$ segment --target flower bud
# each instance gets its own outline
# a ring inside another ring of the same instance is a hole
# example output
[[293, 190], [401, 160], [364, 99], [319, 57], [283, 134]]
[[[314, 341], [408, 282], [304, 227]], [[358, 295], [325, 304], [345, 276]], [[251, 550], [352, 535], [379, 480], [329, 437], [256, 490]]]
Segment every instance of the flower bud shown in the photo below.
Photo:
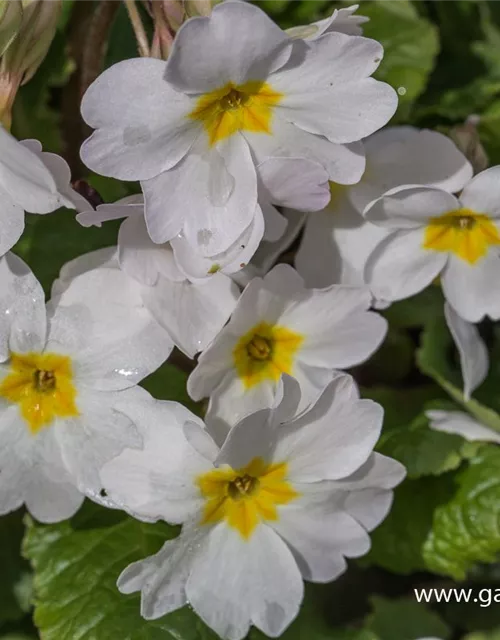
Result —
[[208, 16], [217, 2], [217, 0], [184, 0], [184, 5], [187, 17], [202, 16]]
[[55, 34], [62, 7], [62, 0], [22, 0], [23, 9], [22, 22], [17, 37], [6, 51], [2, 62], [11, 74], [21, 75], [23, 84], [32, 77], [45, 57]]
[[62, 7], [62, 0], [0, 0], [0, 51], [2, 55], [0, 63], [0, 119], [5, 127], [10, 127], [12, 106], [19, 86], [31, 79], [43, 60], [54, 37]]
[[12, 42], [17, 35], [21, 25], [22, 19], [22, 4], [21, 0], [0, 0], [0, 55], [2, 55]]

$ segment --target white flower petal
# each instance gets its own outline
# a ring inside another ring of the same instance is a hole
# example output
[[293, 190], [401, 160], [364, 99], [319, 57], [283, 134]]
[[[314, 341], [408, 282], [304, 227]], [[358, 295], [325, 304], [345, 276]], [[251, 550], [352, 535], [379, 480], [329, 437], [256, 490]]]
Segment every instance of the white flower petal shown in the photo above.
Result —
[[79, 489], [91, 497], [98, 497], [101, 487], [99, 472], [105, 463], [115, 457], [126, 447], [141, 447], [142, 439], [136, 426], [126, 412], [130, 405], [140, 404], [141, 410], [145, 411], [152, 398], [145, 390], [138, 387], [118, 392], [98, 392], [86, 389], [81, 386], [77, 388], [76, 404], [79, 412], [78, 416], [59, 421], [55, 426], [65, 465], [73, 476]]
[[475, 176], [464, 188], [460, 196], [460, 200], [461, 204], [464, 208], [468, 208], [478, 213], [483, 213], [488, 214], [493, 217], [500, 217], [500, 189], [499, 185], [500, 179], [500, 166], [495, 166], [489, 168]]
[[[201, 283], [213, 277], [214, 273], [233, 274], [246, 267], [259, 245], [264, 233], [264, 218], [261, 208], [257, 206], [255, 215], [250, 225], [243, 233], [226, 251], [206, 258], [182, 236], [175, 237], [171, 242], [177, 265], [186, 278], [195, 283]], [[281, 220], [285, 220], [278, 214]]]
[[200, 126], [185, 117], [194, 107], [192, 99], [174, 90], [164, 79], [166, 62], [152, 58], [137, 58], [117, 63], [100, 75], [92, 84], [83, 97], [81, 108], [84, 120], [97, 130], [81, 147], [81, 158], [88, 167], [99, 173], [125, 180], [147, 180], [174, 166], [188, 151], [201, 130]]
[[303, 596], [303, 582], [297, 565], [286, 545], [274, 531], [266, 526], [258, 527], [247, 542], [238, 533], [221, 523], [212, 529], [203, 552], [197, 555], [186, 585], [186, 596], [198, 615], [217, 633], [228, 640], [242, 640], [246, 635], [251, 623], [269, 636], [278, 637], [292, 621], [298, 613]]
[[460, 191], [472, 176], [472, 167], [465, 157], [450, 139], [438, 132], [406, 126], [389, 127], [377, 132], [364, 141], [367, 158], [370, 169], [363, 177], [360, 182], [352, 187], [349, 194], [354, 206], [362, 213], [369, 203], [378, 198], [391, 189], [402, 185], [417, 184], [432, 186], [452, 193]]
[[266, 80], [269, 74], [286, 63], [290, 55], [291, 42], [285, 33], [260, 9], [247, 3], [233, 2], [226, 2], [214, 7], [210, 17], [196, 17], [186, 22], [177, 33], [168, 60], [165, 77], [177, 90], [189, 93], [205, 93], [224, 86], [230, 82], [236, 85], [242, 84], [250, 80]]
[[76, 215], [76, 220], [84, 227], [88, 227], [95, 226], [100, 228], [103, 222], [134, 216], [144, 216], [144, 199], [142, 194], [134, 194], [123, 198], [114, 203], [107, 203], [98, 205], [96, 209], [85, 210]]
[[324, 136], [333, 143], [342, 144], [355, 142], [379, 129], [391, 118], [397, 108], [397, 94], [388, 84], [368, 78], [355, 82], [347, 83], [330, 91], [318, 89], [303, 93], [291, 94], [276, 107], [277, 116], [284, 119], [309, 133]]
[[[221, 142], [216, 148], [208, 149], [199, 145], [177, 166], [153, 179], [142, 183], [146, 205], [146, 220], [150, 236], [155, 242], [162, 243], [172, 239], [182, 230], [188, 242], [205, 256], [212, 256], [229, 248], [249, 225], [255, 213], [257, 201], [257, 184], [256, 173], [248, 145], [239, 134]], [[219, 202], [214, 202], [209, 184], [215, 179], [213, 174], [224, 172], [233, 180], [233, 186]], [[216, 156], [224, 161], [214, 165], [212, 161]]]
[[[87, 385], [100, 390], [123, 389], [137, 383], [160, 366], [168, 357], [173, 347], [172, 341], [167, 333], [154, 319], [142, 302], [142, 286], [117, 269], [100, 268], [82, 274], [73, 279], [59, 297], [52, 302], [54, 314], [51, 319], [47, 350], [52, 343], [55, 349], [77, 356], [75, 375]], [[73, 314], [69, 321], [67, 313]]]
[[141, 413], [128, 411], [143, 435], [143, 448], [139, 450], [127, 448], [102, 467], [100, 474], [102, 485], [115, 504], [138, 518], [154, 521], [161, 519], [171, 522], [181, 523], [197, 513], [203, 503], [197, 487], [193, 481], [195, 476], [212, 469], [210, 462], [200, 456], [189, 443], [183, 432], [183, 425], [188, 421], [199, 423], [198, 419], [181, 405], [172, 402], [154, 401], [140, 407]]
[[74, 208], [80, 211], [84, 211], [88, 209], [90, 205], [88, 201], [71, 187], [71, 174], [70, 167], [64, 159], [55, 153], [43, 152], [41, 143], [35, 139], [21, 140], [21, 144], [35, 153], [52, 175], [59, 193], [61, 202], [59, 206], [65, 206], [69, 208]]
[[41, 350], [45, 344], [46, 336], [46, 323], [45, 296], [42, 288], [38, 281], [27, 265], [11, 252], [0, 259], [0, 360], [7, 360], [10, 351], [19, 352], [25, 352]]
[[383, 411], [380, 405], [368, 400], [359, 400], [352, 397], [352, 387], [349, 376], [337, 376], [326, 388], [314, 406], [279, 431], [280, 438], [275, 451], [275, 460], [287, 460], [289, 465], [289, 477], [296, 482], [315, 482], [320, 480], [345, 478], [354, 472], [365, 463], [379, 437], [383, 418]]
[[155, 286], [145, 289], [142, 294], [144, 303], [153, 316], [168, 333], [177, 347], [189, 357], [193, 358], [195, 354], [206, 349], [222, 328], [235, 307], [239, 292], [237, 287], [227, 275], [217, 273], [205, 282], [198, 284], [187, 282], [173, 282], [161, 277]]
[[57, 191], [55, 182], [50, 172], [44, 165], [37, 155], [17, 141], [13, 136], [0, 126], [0, 141], [2, 149], [2, 158], [0, 164], [0, 188], [6, 192], [14, 203], [29, 212], [43, 214], [53, 211], [61, 206], [61, 198]]
[[183, 428], [184, 436], [194, 450], [200, 454], [205, 459], [209, 461], [213, 464], [219, 454], [219, 448], [212, 437], [205, 428], [201, 420], [195, 423], [192, 419], [184, 424]]
[[20, 238], [25, 228], [25, 217], [23, 208], [17, 205], [3, 188], [0, 188], [0, 223], [1, 227], [0, 238], [0, 257], [8, 251], [15, 245]]
[[0, 414], [0, 436], [2, 444], [0, 451], [0, 471], [2, 478], [0, 485], [0, 516], [19, 508], [24, 502], [27, 488], [31, 479], [29, 473], [33, 463], [33, 448], [34, 440], [26, 428], [23, 420], [19, 414], [18, 407], [2, 402], [2, 410]]
[[288, 224], [287, 218], [279, 212], [277, 208], [273, 205], [260, 199], [260, 204], [263, 214], [265, 225], [264, 232], [262, 240], [268, 242], [278, 242], [286, 232]]
[[449, 304], [445, 302], [444, 311], [447, 324], [459, 353], [464, 387], [463, 391], [465, 400], [468, 401], [471, 395], [487, 376], [489, 365], [488, 349], [481, 338], [478, 330], [474, 324], [469, 323], [461, 318]]
[[432, 282], [445, 266], [448, 258], [447, 253], [423, 249], [423, 244], [424, 229], [411, 229], [393, 232], [378, 244], [368, 259], [365, 270], [365, 279], [377, 299], [392, 301], [407, 298], [421, 291]]
[[143, 216], [131, 216], [121, 224], [118, 236], [118, 255], [120, 266], [129, 276], [146, 285], [153, 286], [158, 280], [160, 274], [174, 281], [182, 281], [184, 277], [177, 267], [172, 250], [169, 246], [155, 244], [149, 236]]
[[365, 162], [364, 149], [361, 142], [355, 142], [348, 145], [342, 145], [331, 142], [324, 137], [306, 132], [279, 116], [278, 111], [273, 119], [273, 135], [265, 136], [247, 131], [243, 132], [256, 156], [258, 163], [270, 157], [303, 157], [320, 163], [327, 171], [329, 179], [340, 184], [354, 184], [360, 179], [365, 169]]
[[458, 257], [451, 255], [448, 263], [442, 274], [441, 282], [444, 294], [448, 302], [463, 319], [469, 322], [478, 322], [487, 316], [495, 320], [500, 319], [500, 288], [497, 283], [500, 272], [500, 256], [496, 251], [490, 250], [487, 255], [476, 263], [472, 265]]
[[205, 419], [207, 429], [218, 445], [222, 446], [231, 428], [248, 416], [262, 409], [268, 409], [274, 406], [275, 402], [276, 389], [278, 384], [267, 380], [247, 389], [234, 372], [230, 371], [210, 395], [210, 399]]
[[129, 593], [142, 587], [141, 608], [141, 616], [147, 620], [158, 618], [187, 604], [185, 592], [185, 585], [190, 569], [190, 558], [192, 547], [197, 542], [177, 539], [166, 542], [158, 553], [140, 562], [133, 563], [119, 577], [117, 585], [122, 593]]
[[[262, 276], [266, 274], [272, 267], [282, 252], [288, 248], [299, 234], [304, 222], [306, 218], [306, 214], [289, 209], [285, 209], [282, 214], [287, 223], [286, 228], [278, 241], [266, 241], [266, 229], [263, 240], [253, 257], [251, 265], [256, 269], [257, 275]], [[267, 223], [266, 211], [265, 213], [266, 225]]]
[[294, 47], [290, 61], [286, 66], [273, 75], [273, 88], [285, 94], [281, 104], [288, 105], [289, 101], [294, 101], [296, 97], [308, 95], [323, 90], [334, 92], [346, 85], [351, 84], [355, 91], [358, 82], [371, 76], [378, 67], [383, 57], [383, 46], [378, 42], [370, 38], [348, 36], [337, 32], [325, 35], [313, 41], [304, 42], [300, 40], [294, 41]]
[[342, 479], [336, 480], [334, 484], [336, 488], [347, 492], [354, 491], [363, 491], [369, 489], [391, 489], [401, 482], [405, 476], [406, 470], [402, 464], [393, 459], [375, 452], [370, 455], [365, 463], [351, 475]]
[[0, 416], [0, 435], [2, 442], [2, 453], [0, 453], [0, 472], [2, 476], [2, 482], [0, 486], [0, 514], [10, 512], [25, 503], [31, 514], [41, 522], [58, 522], [72, 516], [77, 511], [83, 500], [83, 496], [76, 488], [73, 480], [63, 462], [61, 452], [53, 430], [47, 429], [35, 434], [30, 433], [23, 419], [19, 414], [18, 406], [2, 404], [2, 410]]
[[377, 527], [385, 518], [389, 512], [393, 502], [393, 492], [380, 489], [369, 489], [367, 490], [350, 493], [347, 497], [345, 503], [345, 508], [367, 531], [371, 531]]
[[327, 482], [323, 483], [303, 484], [295, 485], [301, 497], [279, 509], [279, 519], [271, 524], [291, 548], [304, 579], [313, 582], [331, 582], [347, 569], [344, 557], [358, 557], [365, 554], [370, 549], [370, 540], [364, 528], [342, 507], [342, 494], [336, 495]]
[[293, 307], [281, 317], [284, 325], [304, 336], [304, 341], [300, 348], [300, 360], [309, 365], [327, 368], [345, 369], [359, 364], [368, 358], [378, 347], [384, 338], [387, 331], [387, 322], [378, 314], [368, 311], [371, 303], [371, 295], [367, 288], [350, 287], [339, 285], [334, 285], [326, 290], [315, 290], [306, 303]]
[[269, 158], [258, 165], [257, 169], [259, 177], [266, 192], [266, 200], [280, 206], [289, 207], [303, 211], [318, 211], [324, 208], [328, 203], [330, 196], [328, 181], [328, 175], [320, 163], [301, 158]]
[[362, 28], [358, 26], [370, 20], [366, 16], [352, 15], [359, 7], [359, 5], [352, 5], [352, 6], [334, 10], [331, 16], [307, 25], [295, 27], [285, 30], [291, 37], [301, 37], [306, 40], [315, 40], [325, 33], [336, 32], [352, 35], [362, 35]]
[[47, 477], [43, 472], [37, 472], [31, 479], [29, 486], [26, 491], [25, 503], [27, 509], [34, 518], [43, 523], [53, 523], [63, 521], [71, 517], [78, 511], [84, 500], [84, 496], [71, 482], [55, 481], [51, 478]]
[[327, 287], [334, 283], [339, 282], [342, 270], [342, 265], [338, 248], [333, 236], [333, 227], [335, 223], [334, 213], [327, 208], [308, 216], [305, 221], [305, 226], [300, 245], [296, 253], [294, 264], [299, 274], [303, 277], [307, 287]]
[[429, 426], [435, 430], [447, 433], [460, 435], [467, 440], [472, 442], [479, 441], [500, 443], [500, 434], [476, 421], [468, 414], [464, 412], [454, 411], [428, 410], [425, 414], [429, 420]]
[[[209, 396], [223, 381], [228, 370], [232, 368], [233, 362], [233, 350], [236, 345], [238, 338], [229, 329], [231, 325], [232, 317], [226, 329], [222, 330], [215, 338], [213, 342], [200, 354], [197, 365], [190, 375], [187, 382], [187, 391], [191, 398], [197, 401]], [[226, 379], [226, 385], [230, 383]]]
[[414, 187], [410, 188], [403, 188], [385, 195], [371, 204], [364, 214], [365, 218], [372, 223], [394, 229], [413, 229], [423, 226], [430, 219], [460, 208], [460, 203], [454, 196], [440, 189], [425, 187]]

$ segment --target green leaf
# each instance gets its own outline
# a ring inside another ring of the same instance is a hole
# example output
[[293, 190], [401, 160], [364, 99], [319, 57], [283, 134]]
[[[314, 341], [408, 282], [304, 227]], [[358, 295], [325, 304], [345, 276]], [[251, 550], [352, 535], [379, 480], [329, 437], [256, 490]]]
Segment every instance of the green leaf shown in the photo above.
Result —
[[138, 594], [127, 596], [120, 594], [116, 587], [116, 578], [128, 564], [157, 552], [166, 540], [175, 536], [178, 530], [163, 523], [146, 524], [125, 516], [118, 522], [105, 526], [102, 516], [103, 509], [90, 504], [85, 519], [75, 524], [75, 519], [52, 525], [41, 525], [30, 520], [23, 550], [34, 566], [35, 608], [35, 622], [44, 640], [101, 640], [105, 638], [125, 640], [216, 640], [217, 636], [208, 630], [190, 609], [186, 607], [158, 620], [146, 621], [140, 615]]
[[166, 362], [156, 371], [145, 379], [141, 384], [156, 398], [166, 400], [170, 400], [179, 402], [196, 414], [201, 416], [203, 405], [192, 400], [187, 393], [186, 387], [188, 374], [169, 362]]
[[407, 574], [426, 569], [423, 553], [424, 546], [432, 530], [434, 511], [439, 505], [447, 503], [453, 495], [453, 484], [451, 476], [447, 475], [439, 478], [428, 477], [417, 480], [406, 480], [395, 490], [393, 506], [387, 517], [379, 527], [371, 534], [372, 544], [369, 554], [360, 561], [361, 565], [375, 564], [387, 570], [400, 574]]
[[25, 232], [13, 251], [27, 262], [48, 294], [53, 281], [58, 277], [61, 267], [68, 261], [90, 251], [116, 244], [117, 228], [117, 223], [108, 223], [101, 228], [94, 227], [84, 228], [79, 225], [75, 218], [76, 212], [65, 208], [44, 216], [30, 215], [26, 217], [27, 222]]
[[[327, 636], [325, 636], [324, 640], [379, 640], [379, 637], [375, 635], [372, 631], [365, 629], [360, 630], [351, 630], [335, 631]], [[296, 640], [301, 640], [298, 636]]]
[[10, 514], [0, 517], [0, 565], [1, 569], [0, 592], [0, 625], [8, 621], [18, 620], [30, 609], [30, 565], [21, 557], [21, 544], [24, 532], [24, 528], [21, 511], [17, 511]]
[[466, 636], [463, 640], [500, 640], [500, 628], [494, 631], [473, 633]]
[[414, 640], [433, 637], [447, 640], [450, 636], [450, 631], [447, 626], [434, 611], [412, 599], [389, 600], [375, 596], [372, 600], [374, 612], [368, 619], [368, 628], [383, 640]]
[[383, 432], [384, 436], [392, 429], [398, 429], [409, 424], [420, 415], [425, 404], [435, 400], [441, 400], [447, 397], [445, 393], [435, 384], [425, 384], [413, 387], [404, 387], [404, 390], [387, 386], [361, 387], [361, 393], [362, 397], [369, 398], [377, 402], [383, 406], [384, 410], [384, 428]]
[[414, 6], [407, 0], [378, 0], [361, 4], [360, 13], [370, 18], [370, 22], [364, 25], [364, 35], [375, 39], [382, 43], [385, 51], [383, 60], [375, 76], [406, 93], [401, 95], [397, 115], [398, 120], [406, 120], [412, 104], [425, 89], [439, 50], [439, 43], [437, 30], [433, 24], [419, 15]]
[[441, 288], [437, 286], [430, 286], [418, 294], [411, 297], [394, 303], [382, 312], [391, 326], [402, 328], [416, 328], [424, 325], [437, 314], [441, 314], [443, 309], [444, 299]]
[[496, 561], [500, 552], [500, 448], [487, 446], [481, 449], [477, 457], [472, 460], [467, 468], [457, 474], [456, 479], [459, 488], [451, 500], [436, 509], [432, 530], [424, 548], [424, 558], [429, 569], [435, 572], [451, 576], [459, 580], [464, 579], [476, 562], [491, 563]]
[[[305, 595], [299, 615], [280, 637], [281, 640], [381, 640], [367, 629], [355, 629], [339, 628], [332, 626], [340, 623], [330, 618], [335, 618], [335, 612], [332, 616], [332, 609], [341, 610], [347, 605], [350, 596], [344, 593], [342, 581], [323, 585], [305, 583]], [[268, 637], [253, 627], [247, 640], [267, 640]]]
[[479, 445], [465, 441], [462, 437], [433, 430], [429, 428], [426, 416], [420, 416], [410, 424], [383, 434], [377, 449], [382, 453], [399, 461], [406, 467], [409, 478], [417, 478], [428, 475], [438, 475], [458, 468], [464, 458], [470, 457], [476, 453]]
[[491, 408], [474, 398], [466, 401], [463, 395], [461, 377], [458, 365], [454, 363], [450, 357], [452, 346], [452, 338], [444, 320], [444, 315], [439, 315], [427, 324], [422, 335], [421, 347], [417, 352], [417, 363], [421, 371], [435, 380], [455, 401], [463, 406], [473, 417], [486, 426], [500, 432], [500, 415]]

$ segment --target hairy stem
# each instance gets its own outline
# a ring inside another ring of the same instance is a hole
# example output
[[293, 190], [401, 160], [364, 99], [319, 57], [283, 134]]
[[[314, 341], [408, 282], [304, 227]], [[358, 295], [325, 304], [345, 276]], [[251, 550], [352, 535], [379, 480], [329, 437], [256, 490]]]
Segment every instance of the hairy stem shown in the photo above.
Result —
[[148, 39], [138, 10], [136, 5], [135, 0], [124, 0], [135, 35], [140, 56], [147, 57], [150, 55], [150, 49]]

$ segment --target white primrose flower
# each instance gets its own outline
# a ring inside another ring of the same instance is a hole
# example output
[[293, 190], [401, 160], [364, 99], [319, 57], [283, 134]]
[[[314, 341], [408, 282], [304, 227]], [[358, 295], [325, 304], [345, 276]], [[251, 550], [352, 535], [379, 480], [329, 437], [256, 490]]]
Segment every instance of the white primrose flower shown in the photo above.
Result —
[[[64, 266], [52, 292], [65, 288], [75, 276], [90, 270], [121, 270], [128, 278], [130, 288], [157, 321], [170, 336], [173, 342], [183, 353], [192, 358], [209, 344], [223, 327], [235, 306], [240, 293], [239, 288], [229, 277], [219, 272], [208, 280], [198, 284], [190, 283], [179, 270], [175, 262], [171, 248], [166, 245], [155, 245], [147, 234], [143, 218], [139, 212], [143, 206], [117, 204], [108, 206], [105, 214], [109, 220], [113, 209], [119, 218], [130, 213], [129, 217], [122, 223], [119, 234], [119, 246], [91, 252], [75, 259]], [[130, 211], [124, 213], [124, 206]]]
[[312, 42], [290, 39], [263, 11], [248, 3], [227, 2], [216, 5], [209, 17], [194, 17], [179, 29], [167, 62], [146, 58], [123, 61], [106, 70], [89, 88], [82, 102], [82, 117], [96, 130], [80, 151], [84, 162], [96, 172], [128, 180], [141, 180], [146, 202], [146, 220], [150, 237], [159, 244], [174, 239], [181, 231], [188, 243], [206, 257], [226, 251], [251, 224], [256, 214], [258, 184], [255, 165], [271, 157], [309, 158], [324, 165], [330, 179], [342, 183], [356, 183], [365, 168], [361, 139], [383, 126], [396, 110], [397, 96], [391, 87], [370, 77], [382, 59], [382, 46], [373, 40], [331, 32]]
[[0, 163], [0, 256], [4, 254], [18, 241], [24, 229], [24, 219], [25, 211], [38, 214], [45, 214], [53, 211], [62, 206], [74, 207], [72, 203], [65, 194], [58, 191], [58, 187], [50, 171], [35, 153], [28, 148], [29, 144], [20, 143], [0, 125], [0, 146], [2, 151]]
[[460, 316], [470, 322], [477, 322], [487, 315], [494, 319], [500, 319], [500, 288], [498, 284], [500, 269], [500, 165], [486, 170], [475, 176], [464, 188], [459, 198], [441, 189], [426, 187], [409, 187], [391, 191], [372, 204], [364, 215], [372, 223], [388, 229], [390, 233], [375, 247], [366, 264], [365, 277], [375, 297], [392, 301], [407, 298], [421, 291], [440, 275], [445, 298]]
[[80, 194], [71, 187], [71, 172], [69, 166], [65, 160], [57, 154], [43, 151], [41, 143], [33, 139], [21, 140], [21, 144], [37, 155], [51, 174], [56, 185], [58, 193], [64, 198], [64, 202], [60, 206], [64, 206], [75, 209], [78, 211], [85, 211], [90, 207], [89, 202]]
[[489, 357], [487, 347], [481, 338], [478, 330], [475, 325], [464, 320], [460, 317], [448, 303], [445, 303], [444, 310], [445, 319], [459, 354], [463, 380], [463, 392], [464, 398], [467, 402], [475, 390], [485, 379], [487, 375], [489, 367]]
[[25, 264], [17, 257], [9, 255], [0, 260], [0, 309], [0, 343], [2, 347], [0, 370], [0, 477], [0, 513], [7, 513], [25, 504], [32, 515], [41, 521], [52, 522], [69, 518], [79, 507], [85, 493], [98, 501], [101, 487], [98, 472], [101, 465], [126, 447], [140, 446], [143, 442], [131, 416], [141, 412], [152, 399], [146, 391], [133, 386], [162, 364], [172, 349], [172, 341], [129, 290], [126, 276], [118, 271], [91, 272], [74, 279], [67, 289], [45, 307], [43, 291]]
[[282, 374], [289, 374], [299, 381], [302, 394], [302, 409], [315, 400], [332, 377], [334, 369], [344, 369], [365, 361], [379, 346], [386, 334], [387, 324], [384, 318], [370, 311], [371, 296], [367, 289], [337, 285], [321, 290], [306, 289], [300, 276], [289, 265], [278, 265], [263, 278], [254, 278], [245, 289], [229, 321], [212, 343], [199, 357], [198, 364], [188, 379], [188, 393], [195, 400], [211, 396], [206, 421], [221, 443], [229, 427], [249, 413], [273, 404]]
[[331, 201], [324, 211], [306, 217], [304, 234], [295, 258], [295, 266], [309, 286], [324, 287], [334, 283], [355, 284], [364, 284], [364, 269], [367, 260], [374, 247], [390, 233], [386, 228], [369, 223], [362, 215], [369, 204], [394, 187], [412, 184], [429, 185], [452, 193], [460, 191], [472, 177], [472, 167], [465, 157], [450, 139], [437, 132], [405, 126], [385, 128], [364, 140], [367, 168], [359, 183], [349, 186], [331, 184]]
[[315, 40], [326, 33], [337, 32], [343, 33], [349, 35], [362, 35], [363, 31], [361, 25], [369, 21], [369, 17], [354, 14], [360, 6], [356, 4], [346, 8], [335, 9], [330, 17], [315, 22], [310, 24], [293, 27], [286, 30], [287, 34], [295, 38], [301, 38], [307, 40]]
[[500, 433], [487, 426], [484, 425], [472, 417], [467, 413], [459, 411], [429, 410], [425, 413], [429, 421], [429, 426], [434, 430], [452, 434], [456, 434], [461, 436], [468, 441], [473, 442], [478, 441], [500, 443]]
[[141, 591], [141, 615], [147, 619], [157, 618], [187, 604], [224, 640], [241, 640], [253, 624], [271, 638], [279, 636], [298, 614], [303, 596], [303, 580], [323, 583], [336, 579], [346, 568], [346, 558], [363, 556], [370, 548], [369, 532], [385, 518], [392, 500], [392, 488], [404, 478], [404, 468], [397, 462], [372, 451], [381, 429], [383, 409], [371, 400], [360, 400], [351, 377], [340, 374], [324, 391], [313, 408], [295, 417], [300, 401], [299, 385], [285, 375], [280, 401], [275, 408], [257, 411], [236, 425], [220, 450], [195, 416], [175, 403], [158, 403], [146, 432], [143, 451], [126, 450], [102, 468], [102, 482], [111, 498], [137, 518], [147, 520], [161, 519], [184, 524], [180, 537], [166, 542], [158, 553], [127, 567], [118, 578], [118, 587], [122, 593]]

